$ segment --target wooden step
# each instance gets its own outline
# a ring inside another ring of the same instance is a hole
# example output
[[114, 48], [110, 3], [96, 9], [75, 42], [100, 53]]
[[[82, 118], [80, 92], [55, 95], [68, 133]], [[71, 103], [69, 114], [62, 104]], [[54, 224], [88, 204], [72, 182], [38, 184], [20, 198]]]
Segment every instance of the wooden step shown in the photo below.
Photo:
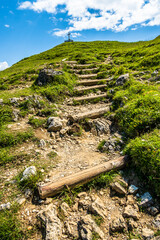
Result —
[[97, 109], [90, 111], [81, 113], [74, 115], [69, 115], [68, 117], [71, 122], [77, 122], [84, 119], [89, 118], [94, 119], [102, 116], [108, 112], [109, 110], [110, 112], [110, 104], [107, 105], [107, 106], [103, 108]]
[[76, 64], [78, 62], [76, 61], [66, 61], [63, 63], [70, 64]]
[[79, 84], [77, 85], [91, 86], [95, 85], [96, 84], [104, 83], [110, 80], [108, 79], [97, 79], [93, 80], [83, 80], [76, 82]]
[[101, 89], [107, 87], [107, 85], [105, 84], [101, 85], [97, 85], [89, 87], [79, 88], [75, 88], [75, 91], [80, 92], [89, 91], [87, 90]]
[[91, 65], [91, 69], [94, 63], [92, 64], [76, 64], [74, 67], [74, 69], [82, 69], [89, 68]]
[[79, 102], [82, 101], [88, 101], [101, 98], [106, 98], [107, 96], [107, 94], [105, 93], [101, 94], [98, 95], [97, 93], [97, 95], [85, 96], [73, 98], [73, 101]]
[[74, 73], [77, 73], [81, 71], [83, 72], [87, 72], [88, 71], [89, 72], [90, 71], [94, 72], [92, 71], [98, 70], [98, 68], [93, 68], [89, 69], [73, 69]]
[[84, 74], [86, 75], [75, 74], [81, 79], [91, 79], [97, 77], [97, 74]]

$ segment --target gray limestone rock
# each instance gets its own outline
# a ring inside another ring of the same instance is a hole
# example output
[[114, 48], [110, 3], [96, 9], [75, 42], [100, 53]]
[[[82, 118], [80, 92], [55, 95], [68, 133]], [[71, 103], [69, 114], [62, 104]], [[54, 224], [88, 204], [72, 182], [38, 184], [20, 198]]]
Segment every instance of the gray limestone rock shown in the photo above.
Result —
[[116, 191], [117, 193], [125, 195], [127, 192], [125, 188], [119, 183], [117, 182], [115, 182], [110, 185], [112, 189]]
[[57, 215], [57, 207], [55, 205], [51, 204], [50, 204], [43, 210], [39, 212], [37, 216], [42, 222], [43, 226], [45, 226], [45, 240], [61, 240], [62, 232], [62, 228], [63, 226], [60, 220]]
[[117, 80], [116, 79], [116, 84], [117, 86], [121, 86], [125, 84], [124, 83], [129, 79], [129, 73], [119, 76]]
[[128, 218], [132, 217], [134, 220], [138, 220], [139, 218], [138, 207], [139, 206], [135, 205], [130, 206], [132, 205], [127, 205], [124, 210], [123, 215], [123, 217], [127, 217]]
[[54, 132], [58, 131], [62, 129], [62, 123], [60, 118], [56, 117], [49, 117], [47, 121], [48, 127], [48, 131], [50, 132]]
[[10, 209], [11, 205], [11, 203], [9, 202], [5, 204], [1, 204], [0, 207], [0, 211], [3, 210], [5, 210]]
[[139, 204], [139, 206], [144, 207], [148, 207], [153, 203], [153, 199], [149, 192], [144, 193], [141, 197], [141, 200]]
[[124, 219], [121, 215], [120, 217], [114, 218], [111, 223], [110, 226], [110, 231], [113, 232], [122, 232], [125, 228], [126, 230], [126, 224]]
[[154, 231], [152, 231], [152, 230], [147, 228], [143, 228], [142, 231], [142, 235], [143, 239], [144, 239], [148, 240], [153, 238], [154, 236]]
[[26, 180], [30, 177], [34, 175], [36, 175], [37, 171], [36, 172], [36, 167], [35, 166], [31, 166], [27, 168], [26, 168], [23, 173], [22, 177], [20, 181], [22, 181]]
[[64, 73], [61, 71], [56, 71], [50, 68], [50, 69], [45, 68], [41, 70], [40, 69], [39, 75], [36, 81], [36, 84], [40, 86], [45, 85], [49, 83], [52, 83], [57, 75], [61, 75]]

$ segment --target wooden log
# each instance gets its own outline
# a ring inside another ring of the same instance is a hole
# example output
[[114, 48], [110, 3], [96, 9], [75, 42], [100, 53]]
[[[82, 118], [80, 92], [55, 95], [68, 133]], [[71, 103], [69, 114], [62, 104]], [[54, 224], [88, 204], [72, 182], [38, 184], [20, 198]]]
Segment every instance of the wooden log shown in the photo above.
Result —
[[95, 85], [96, 84], [105, 83], [109, 81], [109, 79], [96, 79], [94, 80], [81, 80], [77, 82], [79, 84], [77, 85], [91, 86]]
[[77, 122], [84, 119], [89, 118], [93, 119], [99, 117], [100, 117], [107, 113], [110, 109], [110, 104], [104, 108], [97, 109], [90, 111], [82, 113], [75, 115], [69, 115], [68, 117], [71, 121], [72, 122]]
[[39, 189], [39, 194], [42, 199], [44, 199], [48, 197], [52, 197], [56, 195], [62, 191], [67, 187], [68, 188], [72, 188], [76, 186], [76, 185], [80, 185], [85, 183], [89, 181], [99, 175], [103, 173], [108, 172], [112, 170], [116, 170], [120, 169], [125, 166], [125, 165], [127, 161], [127, 156], [123, 156], [117, 159], [113, 160], [112, 160], [96, 166], [74, 174], [64, 177], [56, 182], [54, 182], [44, 186], [39, 186], [38, 191]]
[[98, 89], [102, 89], [103, 87], [103, 89], [107, 87], [107, 84], [102, 84], [104, 85], [97, 85], [89, 87], [85, 87], [81, 88], [77, 87], [74, 89], [76, 92], [81, 92], [79, 93], [86, 91]]
[[93, 100], [99, 98], [106, 98], [107, 96], [107, 94], [105, 93], [101, 94], [98, 95], [97, 93], [97, 95], [85, 96], [74, 98], [73, 97], [73, 101], [86, 101]]

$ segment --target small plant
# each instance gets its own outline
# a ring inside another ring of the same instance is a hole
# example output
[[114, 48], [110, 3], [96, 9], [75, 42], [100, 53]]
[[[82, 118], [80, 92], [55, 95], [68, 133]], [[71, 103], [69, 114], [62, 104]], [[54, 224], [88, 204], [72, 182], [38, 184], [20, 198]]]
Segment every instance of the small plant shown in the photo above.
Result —
[[103, 149], [104, 144], [105, 146], [106, 140], [102, 140], [99, 144], [97, 148], [99, 151], [102, 151]]
[[103, 217], [102, 217], [98, 215], [92, 215], [92, 217], [98, 226], [102, 226], [101, 225], [104, 221]]
[[96, 240], [100, 239], [100, 237], [98, 233], [93, 231], [92, 234], [92, 240]]
[[31, 119], [30, 117], [28, 123], [34, 127], [34, 128], [45, 127], [46, 121], [46, 119], [39, 119], [32, 116]]
[[51, 159], [54, 159], [57, 155], [57, 153], [53, 151], [52, 151], [46, 155]]

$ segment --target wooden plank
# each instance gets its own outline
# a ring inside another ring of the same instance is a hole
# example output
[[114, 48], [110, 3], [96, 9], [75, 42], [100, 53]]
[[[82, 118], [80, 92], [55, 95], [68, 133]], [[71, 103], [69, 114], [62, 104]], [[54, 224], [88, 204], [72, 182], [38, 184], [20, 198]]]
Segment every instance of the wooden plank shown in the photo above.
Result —
[[120, 168], [124, 167], [127, 161], [127, 156], [123, 156], [117, 159], [113, 160], [112, 160], [96, 166], [79, 172], [68, 176], [61, 179], [57, 181], [44, 186], [39, 186], [38, 188], [40, 197], [43, 199], [47, 198], [48, 197], [52, 197], [64, 190], [67, 187], [72, 188], [76, 186], [77, 185], [83, 184], [87, 182], [101, 174], [113, 170], [122, 169]]
[[103, 116], [106, 113], [110, 110], [110, 103], [107, 107], [93, 110], [91, 111], [86, 112], [75, 115], [69, 115], [68, 118], [73, 122], [77, 122], [86, 118], [92, 118], [92, 119]]

